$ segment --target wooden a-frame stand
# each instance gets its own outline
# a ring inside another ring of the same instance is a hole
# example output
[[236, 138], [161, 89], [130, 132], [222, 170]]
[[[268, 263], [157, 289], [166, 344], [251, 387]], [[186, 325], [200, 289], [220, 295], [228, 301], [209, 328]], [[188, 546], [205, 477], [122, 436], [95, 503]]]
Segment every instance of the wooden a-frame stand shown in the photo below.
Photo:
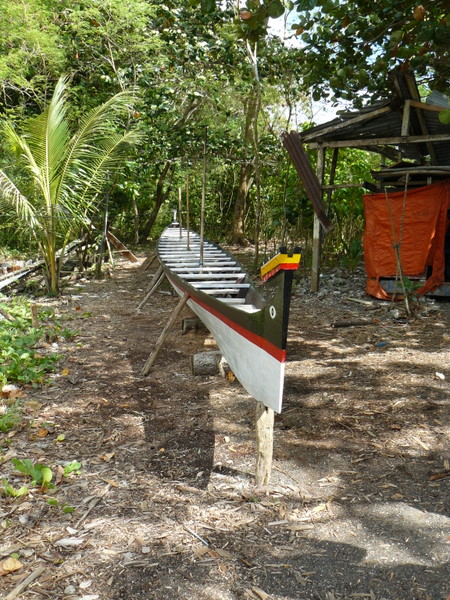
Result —
[[[272, 467], [273, 451], [274, 411], [266, 406], [261, 402], [257, 401], [255, 415], [256, 451], [255, 484], [259, 486], [269, 485]], [[182, 310], [186, 304], [189, 297], [189, 293], [184, 293], [159, 337], [154, 348], [147, 360], [142, 370], [142, 376], [148, 375], [159, 354], [162, 347]], [[148, 301], [161, 284], [165, 276], [163, 268], [159, 266], [153, 277], [146, 295], [137, 308], [140, 310]]]

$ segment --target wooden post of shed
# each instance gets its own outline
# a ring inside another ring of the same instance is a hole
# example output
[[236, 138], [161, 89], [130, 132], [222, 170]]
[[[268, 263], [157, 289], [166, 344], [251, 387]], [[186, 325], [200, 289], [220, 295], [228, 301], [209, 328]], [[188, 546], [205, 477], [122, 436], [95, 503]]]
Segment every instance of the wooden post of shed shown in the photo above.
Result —
[[[318, 292], [319, 288], [320, 274], [320, 261], [322, 241], [322, 231], [320, 221], [315, 211], [314, 214], [313, 235], [312, 258], [311, 289], [312, 292]], [[325, 155], [325, 151], [322, 147], [318, 149], [316, 172], [322, 189], [323, 189], [323, 184]]]
[[270, 479], [272, 465], [273, 449], [274, 413], [274, 411], [266, 406], [261, 402], [257, 402], [256, 407], [256, 459], [255, 480], [257, 486], [267, 485]]

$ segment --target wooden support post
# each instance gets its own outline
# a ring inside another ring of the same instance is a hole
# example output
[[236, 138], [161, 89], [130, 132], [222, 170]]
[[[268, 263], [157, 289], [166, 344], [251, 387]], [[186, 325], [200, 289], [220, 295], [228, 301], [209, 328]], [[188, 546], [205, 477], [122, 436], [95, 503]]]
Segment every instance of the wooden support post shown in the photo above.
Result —
[[[311, 292], [318, 292], [319, 288], [320, 274], [320, 260], [322, 240], [322, 231], [319, 219], [316, 213], [314, 213], [313, 239], [312, 256]], [[319, 148], [318, 151], [316, 173], [323, 192], [323, 180], [324, 170], [325, 152], [324, 148]]]
[[166, 339], [176, 320], [181, 312], [187, 301], [189, 297], [189, 293], [184, 293], [183, 297], [179, 300], [178, 304], [175, 309], [166, 325], [161, 333], [153, 351], [150, 355], [145, 364], [142, 370], [142, 375], [146, 376], [149, 372], [157, 357]]
[[401, 131], [401, 135], [406, 137], [409, 133], [410, 122], [411, 106], [411, 100], [405, 100], [405, 102], [403, 112]]
[[144, 298], [138, 306], [136, 310], [141, 310], [145, 305], [153, 294], [158, 288], [161, 284], [165, 276], [162, 267], [160, 267], [153, 277], [149, 290]]
[[261, 402], [257, 402], [256, 407], [256, 461], [255, 480], [257, 486], [267, 485], [270, 480], [273, 452], [274, 411], [266, 406]]
[[39, 328], [38, 313], [38, 308], [37, 304], [31, 302], [30, 306], [32, 321], [32, 327], [36, 329]]
[[159, 279], [160, 276], [163, 272], [163, 268], [161, 264], [160, 263], [157, 269], [153, 275], [151, 280], [150, 283], [147, 288], [147, 292], [151, 290], [154, 286], [155, 282]]
[[312, 258], [311, 286], [311, 292], [319, 292], [320, 272], [321, 239], [322, 236], [320, 222], [316, 214], [314, 213], [313, 235]]
[[140, 268], [144, 271], [148, 270], [153, 263], [156, 258], [157, 258], [156, 253], [153, 253], [149, 255], [142, 264]]

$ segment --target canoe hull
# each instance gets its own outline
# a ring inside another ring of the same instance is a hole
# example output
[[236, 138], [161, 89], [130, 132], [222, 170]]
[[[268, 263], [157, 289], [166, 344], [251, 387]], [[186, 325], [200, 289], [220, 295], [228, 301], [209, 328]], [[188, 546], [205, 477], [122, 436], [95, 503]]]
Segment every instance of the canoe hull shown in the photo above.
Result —
[[[278, 359], [262, 347], [260, 337], [236, 323], [232, 323], [222, 315], [206, 304], [191, 296], [186, 303], [206, 326], [214, 338], [221, 352], [234, 374], [249, 394], [277, 413], [281, 412], [284, 382], [285, 362], [285, 352], [280, 351]], [[188, 290], [179, 288], [172, 282], [173, 287], [181, 295]]]
[[[204, 272], [207, 279], [211, 263], [193, 267], [191, 273], [185, 274], [183, 265], [193, 260], [195, 265], [195, 251], [186, 251], [186, 258], [179, 254], [180, 244], [173, 228], [168, 228], [162, 234], [158, 248], [158, 256], [165, 273], [172, 286], [180, 296], [188, 295], [187, 304], [206, 326], [214, 337], [221, 352], [236, 377], [251, 396], [276, 412], [281, 413], [285, 370], [287, 326], [293, 271], [281, 271], [265, 284], [265, 297], [251, 284], [251, 288], [247, 293], [245, 304], [235, 305], [226, 302], [229, 298], [214, 297], [214, 287], [206, 291], [198, 288], [198, 279]], [[173, 240], [177, 259], [174, 261], [169, 258], [168, 245], [169, 240]], [[239, 273], [241, 282], [251, 282], [242, 269]], [[219, 247], [215, 246], [228, 259], [229, 255]], [[209, 286], [207, 280], [200, 285]], [[226, 283], [226, 288], [233, 285]], [[178, 266], [173, 266], [178, 260]]]

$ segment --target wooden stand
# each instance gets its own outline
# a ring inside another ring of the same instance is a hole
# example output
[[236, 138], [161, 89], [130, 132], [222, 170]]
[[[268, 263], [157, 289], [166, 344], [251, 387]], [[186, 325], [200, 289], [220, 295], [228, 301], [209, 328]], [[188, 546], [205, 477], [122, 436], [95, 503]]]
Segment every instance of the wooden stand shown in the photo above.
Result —
[[150, 284], [147, 294], [138, 306], [137, 309], [138, 310], [142, 309], [143, 307], [148, 301], [153, 294], [158, 288], [161, 284], [164, 278], [163, 268], [160, 266], [155, 273]]
[[148, 270], [154, 261], [157, 257], [155, 253], [153, 253], [147, 257], [144, 261], [141, 266], [141, 269], [144, 271]]
[[157, 342], [153, 351], [147, 360], [142, 370], [142, 375], [146, 376], [149, 372], [157, 357], [168, 335], [180, 313], [189, 298], [189, 294], [185, 293], [179, 302], [166, 325], [161, 334]]
[[109, 231], [107, 231], [106, 236], [110, 243], [126, 258], [131, 262], [135, 263], [138, 262], [138, 258], [121, 242], [116, 236]]
[[274, 411], [266, 406], [261, 402], [257, 402], [256, 409], [256, 461], [255, 480], [257, 486], [267, 485], [270, 480], [273, 452]]

